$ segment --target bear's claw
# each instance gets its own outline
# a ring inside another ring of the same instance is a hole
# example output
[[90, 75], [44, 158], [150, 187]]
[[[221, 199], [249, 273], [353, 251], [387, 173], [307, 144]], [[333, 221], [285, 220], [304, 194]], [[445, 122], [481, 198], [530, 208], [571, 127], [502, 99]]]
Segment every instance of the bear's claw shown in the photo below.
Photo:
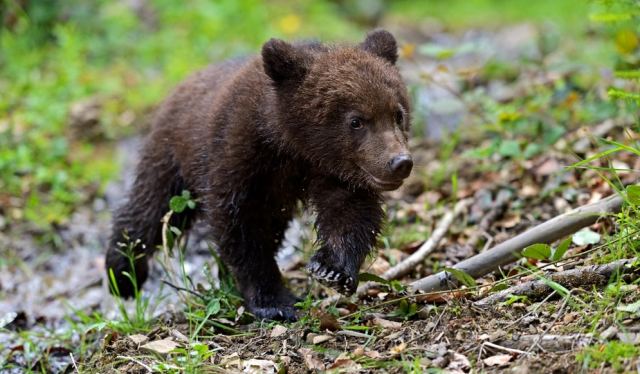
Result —
[[297, 315], [295, 307], [286, 305], [288, 306], [264, 307], [254, 307], [250, 309], [251, 311], [258, 320], [264, 320], [262, 319], [271, 320], [293, 322], [297, 321]]
[[312, 261], [307, 267], [307, 269], [313, 278], [314, 278], [323, 284], [336, 290], [339, 292], [348, 296], [354, 293], [356, 290], [357, 283], [355, 277], [339, 270], [333, 269], [314, 261]]

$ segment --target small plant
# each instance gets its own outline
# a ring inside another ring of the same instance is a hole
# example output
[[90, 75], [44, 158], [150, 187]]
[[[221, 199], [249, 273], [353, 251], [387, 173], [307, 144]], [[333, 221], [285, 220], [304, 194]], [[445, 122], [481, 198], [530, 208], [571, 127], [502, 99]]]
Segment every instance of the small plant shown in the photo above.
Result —
[[123, 320], [122, 323], [111, 324], [111, 327], [118, 331], [123, 332], [143, 331], [148, 329], [150, 325], [150, 320], [149, 316], [150, 308], [150, 298], [142, 295], [137, 283], [135, 271], [135, 247], [141, 244], [140, 239], [132, 242], [125, 236], [127, 243], [118, 243], [121, 247], [120, 252], [128, 259], [131, 272], [123, 272], [132, 285], [134, 291], [135, 313], [130, 317], [125, 301], [121, 298], [113, 269], [109, 269], [109, 287], [115, 297], [118, 309]]
[[617, 341], [611, 341], [606, 343], [587, 347], [575, 357], [583, 364], [583, 368], [587, 369], [591, 368], [592, 369], [599, 368], [606, 365], [612, 368], [616, 371], [622, 371], [625, 367], [625, 362], [630, 359], [637, 358], [640, 353], [640, 348], [634, 344]]

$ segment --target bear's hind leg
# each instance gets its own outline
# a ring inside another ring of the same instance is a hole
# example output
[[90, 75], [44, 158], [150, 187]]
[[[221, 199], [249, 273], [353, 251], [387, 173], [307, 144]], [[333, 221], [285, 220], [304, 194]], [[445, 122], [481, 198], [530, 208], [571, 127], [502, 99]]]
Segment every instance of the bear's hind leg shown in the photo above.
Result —
[[[162, 244], [161, 219], [169, 210], [169, 201], [172, 196], [179, 194], [185, 186], [180, 176], [179, 169], [169, 155], [161, 153], [160, 147], [153, 147], [150, 141], [150, 146], [146, 147], [136, 171], [137, 175], [126, 202], [114, 213], [112, 233], [106, 257], [106, 267], [111, 292], [127, 298], [134, 296], [136, 288], [140, 288], [148, 276], [149, 268], [149, 260], [157, 245]], [[182, 214], [172, 217], [172, 224], [178, 225], [182, 224], [189, 226], [191, 219], [191, 213]], [[135, 275], [136, 287], [129, 277]], [[110, 274], [113, 270], [113, 280]], [[116, 284], [111, 284], [114, 279]]]
[[[248, 309], [259, 319], [284, 320], [293, 321], [297, 319], [294, 303], [299, 301], [283, 283], [280, 271], [275, 260], [275, 255], [280, 245], [291, 214], [291, 208], [272, 209], [264, 211], [256, 206], [242, 210], [242, 214], [238, 212], [236, 218], [229, 218], [226, 222], [235, 222], [232, 226], [218, 227], [219, 232], [224, 232], [219, 241], [222, 260], [230, 267], [235, 277], [238, 288], [242, 294]], [[281, 214], [274, 216], [274, 211]]]

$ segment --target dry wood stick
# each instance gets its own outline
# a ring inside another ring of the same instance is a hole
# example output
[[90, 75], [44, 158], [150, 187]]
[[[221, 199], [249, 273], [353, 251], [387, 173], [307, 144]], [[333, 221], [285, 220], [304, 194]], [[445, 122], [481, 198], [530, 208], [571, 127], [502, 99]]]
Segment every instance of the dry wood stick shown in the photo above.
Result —
[[[613, 274], [618, 273], [622, 275], [626, 275], [634, 273], [640, 273], [640, 267], [633, 265], [637, 262], [637, 258], [619, 260], [606, 264], [585, 266], [545, 275], [545, 278], [550, 280], [570, 289], [582, 286], [603, 285], [607, 283]], [[501, 302], [513, 295], [522, 296], [526, 296], [535, 300], [545, 296], [554, 290], [542, 279], [536, 279], [509, 288], [493, 294], [476, 302], [475, 306], [486, 306]]]
[[[622, 206], [623, 200], [620, 195], [613, 195], [594, 203], [583, 206], [561, 215], [532, 228], [486, 251], [458, 263], [453, 268], [464, 271], [474, 278], [478, 278], [498, 269], [499, 267], [513, 262], [520, 258], [520, 252], [528, 246], [537, 243], [551, 243], [577, 231], [596, 222], [602, 214], [617, 213]], [[443, 271], [410, 283], [410, 288], [414, 291], [431, 292], [455, 288], [459, 284], [448, 272]]]
[[593, 336], [588, 334], [560, 335], [548, 335], [546, 334], [541, 337], [538, 335], [528, 335], [514, 336], [510, 339], [506, 339], [496, 342], [500, 345], [509, 348], [524, 350], [529, 350], [532, 346], [536, 346], [545, 351], [551, 352], [570, 351], [575, 349], [584, 347], [592, 343], [594, 340]]

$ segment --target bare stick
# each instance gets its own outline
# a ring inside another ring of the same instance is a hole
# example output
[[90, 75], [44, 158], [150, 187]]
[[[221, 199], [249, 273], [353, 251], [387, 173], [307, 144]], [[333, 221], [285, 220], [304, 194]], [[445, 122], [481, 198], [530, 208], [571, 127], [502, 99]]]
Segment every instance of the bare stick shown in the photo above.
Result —
[[485, 346], [504, 351], [511, 353], [527, 355], [529, 355], [529, 353], [525, 351], [517, 349], [501, 346], [487, 341], [483, 343], [483, 346]]
[[638, 258], [631, 259], [624, 259], [601, 265], [593, 265], [575, 268], [570, 270], [553, 273], [544, 275], [544, 279], [532, 280], [509, 288], [493, 294], [476, 302], [475, 306], [486, 306], [501, 302], [513, 295], [520, 296], [525, 296], [534, 300], [542, 298], [554, 290], [544, 281], [548, 279], [565, 287], [570, 289], [582, 286], [601, 285], [605, 285], [614, 274], [618, 273], [622, 275], [636, 274], [640, 273], [640, 268], [634, 265]]
[[[520, 252], [528, 246], [537, 243], [551, 243], [594, 223], [604, 214], [615, 213], [620, 210], [623, 200], [621, 196], [613, 195], [594, 203], [583, 206], [549, 220], [486, 251], [456, 264], [453, 268], [463, 270], [474, 278], [480, 277], [498, 269], [499, 267], [513, 262], [520, 258]], [[411, 283], [410, 288], [414, 291], [430, 292], [454, 288], [458, 283], [448, 272], [442, 271]]]
[[571, 351], [575, 349], [584, 347], [592, 343], [594, 340], [592, 336], [588, 334], [560, 335], [549, 335], [545, 334], [540, 337], [539, 335], [528, 335], [514, 336], [509, 339], [502, 340], [498, 342], [501, 346], [521, 350], [530, 349], [537, 346], [539, 350], [550, 352]]

